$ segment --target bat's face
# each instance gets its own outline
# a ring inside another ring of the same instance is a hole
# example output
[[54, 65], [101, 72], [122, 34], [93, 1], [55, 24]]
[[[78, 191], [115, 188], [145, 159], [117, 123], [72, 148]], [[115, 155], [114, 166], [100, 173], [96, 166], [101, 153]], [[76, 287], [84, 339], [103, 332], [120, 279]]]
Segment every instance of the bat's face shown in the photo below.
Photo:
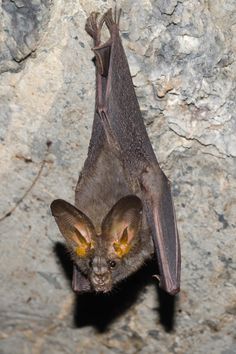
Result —
[[109, 260], [105, 257], [97, 255], [90, 262], [90, 264], [91, 270], [89, 279], [91, 283], [93, 289], [98, 292], [108, 292], [112, 289], [113, 283], [112, 271], [115, 266], [116, 266], [116, 262], [113, 260], [114, 261]]
[[137, 261], [135, 264], [133, 257], [134, 252], [139, 248], [142, 217], [142, 202], [137, 196], [126, 196], [117, 202], [103, 220], [101, 227], [101, 234], [97, 235], [94, 227], [90, 219], [82, 212], [70, 204], [62, 200], [57, 200], [52, 203], [51, 208], [54, 217], [62, 234], [65, 238], [73, 259], [81, 272], [89, 281], [93, 290], [99, 292], [107, 292], [111, 290], [114, 284], [127, 276], [137, 269], [137, 263], [140, 257], [135, 257]]
[[108, 292], [112, 289], [113, 285], [116, 281], [117, 270], [119, 272], [120, 264], [120, 259], [112, 254], [109, 254], [107, 248], [107, 243], [101, 235], [96, 237], [96, 242], [89, 253], [86, 257], [79, 257], [75, 254], [72, 256], [80, 271], [85, 275], [88, 280], [90, 284], [92, 289], [97, 292]]

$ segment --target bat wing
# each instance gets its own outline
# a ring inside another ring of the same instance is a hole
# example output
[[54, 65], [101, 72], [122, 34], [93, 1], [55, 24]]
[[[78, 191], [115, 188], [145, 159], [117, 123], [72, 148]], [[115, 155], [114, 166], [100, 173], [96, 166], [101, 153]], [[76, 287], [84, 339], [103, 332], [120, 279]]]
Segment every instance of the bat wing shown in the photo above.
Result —
[[98, 46], [94, 48], [96, 56], [99, 60], [99, 70], [97, 70], [97, 110], [108, 141], [111, 140], [112, 144], [116, 144], [122, 158], [124, 166], [131, 181], [135, 184], [139, 184], [141, 189], [142, 199], [146, 212], [148, 222], [150, 226], [153, 240], [157, 256], [160, 274], [159, 278], [161, 287], [170, 294], [175, 294], [179, 291], [180, 285], [180, 249], [178, 233], [176, 225], [175, 214], [171, 194], [170, 183], [160, 168], [148, 137], [134, 89], [128, 64], [120, 38], [118, 25], [113, 19], [111, 9], [103, 16], [103, 22], [105, 22], [111, 34], [111, 38], [103, 45]]
[[148, 167], [145, 172], [141, 175], [140, 184], [145, 205], [147, 218], [152, 232], [152, 236], [156, 252], [158, 261], [160, 276], [158, 277], [160, 282], [160, 287], [173, 295], [179, 292], [180, 288], [180, 274], [181, 260], [179, 239], [175, 216], [175, 213], [172, 198], [170, 184], [167, 178], [157, 165]]
[[81, 272], [75, 264], [73, 266], [73, 271], [72, 286], [73, 290], [78, 293], [88, 292], [92, 290], [91, 287], [91, 285], [89, 281]]

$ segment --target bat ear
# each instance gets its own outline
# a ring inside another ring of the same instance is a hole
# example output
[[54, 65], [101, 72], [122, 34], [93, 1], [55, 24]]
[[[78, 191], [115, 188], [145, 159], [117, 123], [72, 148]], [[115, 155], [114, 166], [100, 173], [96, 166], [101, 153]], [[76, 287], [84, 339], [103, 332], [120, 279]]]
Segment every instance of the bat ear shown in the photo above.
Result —
[[142, 218], [142, 204], [141, 199], [133, 195], [128, 196], [124, 197], [117, 202], [110, 211], [105, 218], [102, 224], [102, 234], [109, 239], [112, 245], [112, 251], [120, 258], [129, 253], [130, 249], [137, 239], [139, 231], [141, 226]]
[[51, 206], [51, 210], [60, 231], [66, 240], [69, 246], [77, 256], [82, 257], [86, 257], [91, 249], [92, 247], [93, 239], [95, 235], [95, 230], [93, 225], [90, 219], [83, 213], [75, 207], [67, 202], [61, 199], [57, 199], [52, 202]]

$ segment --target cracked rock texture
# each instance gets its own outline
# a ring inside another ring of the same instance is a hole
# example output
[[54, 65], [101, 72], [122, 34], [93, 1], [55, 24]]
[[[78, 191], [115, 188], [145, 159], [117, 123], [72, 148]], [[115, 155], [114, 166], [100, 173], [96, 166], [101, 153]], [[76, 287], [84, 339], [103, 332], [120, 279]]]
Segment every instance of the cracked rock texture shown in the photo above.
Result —
[[73, 202], [75, 185], [87, 153], [94, 110], [94, 67], [92, 61], [91, 40], [84, 30], [85, 20], [91, 11], [104, 11], [115, 4], [110, 1], [40, 0], [2, 0], [0, 14], [0, 151], [1, 167], [0, 174], [1, 196], [0, 209], [1, 257], [0, 354], [79, 353], [209, 353], [236, 354], [235, 332], [236, 316], [235, 263], [236, 181], [236, 0], [155, 0], [119, 1], [123, 11], [120, 28], [138, 98], [151, 140], [162, 168], [171, 180], [182, 247], [182, 288], [175, 305], [171, 299], [158, 292], [151, 277], [153, 264], [137, 273], [110, 296], [85, 295], [77, 298], [72, 292], [70, 283], [71, 264], [62, 245], [58, 230], [48, 208], [52, 200], [59, 197]]

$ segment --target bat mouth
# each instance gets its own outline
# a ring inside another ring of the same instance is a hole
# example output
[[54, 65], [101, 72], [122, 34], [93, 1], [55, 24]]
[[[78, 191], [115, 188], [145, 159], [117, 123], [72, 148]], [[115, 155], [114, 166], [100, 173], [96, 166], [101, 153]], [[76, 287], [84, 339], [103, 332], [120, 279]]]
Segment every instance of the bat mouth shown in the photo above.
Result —
[[97, 293], [107, 293], [111, 291], [111, 288], [109, 288], [109, 289], [105, 286], [101, 287], [96, 287], [95, 290]]
[[101, 275], [96, 274], [92, 274], [91, 281], [92, 284], [95, 291], [98, 292], [106, 293], [110, 291], [112, 287], [111, 278], [110, 274], [108, 273]]

